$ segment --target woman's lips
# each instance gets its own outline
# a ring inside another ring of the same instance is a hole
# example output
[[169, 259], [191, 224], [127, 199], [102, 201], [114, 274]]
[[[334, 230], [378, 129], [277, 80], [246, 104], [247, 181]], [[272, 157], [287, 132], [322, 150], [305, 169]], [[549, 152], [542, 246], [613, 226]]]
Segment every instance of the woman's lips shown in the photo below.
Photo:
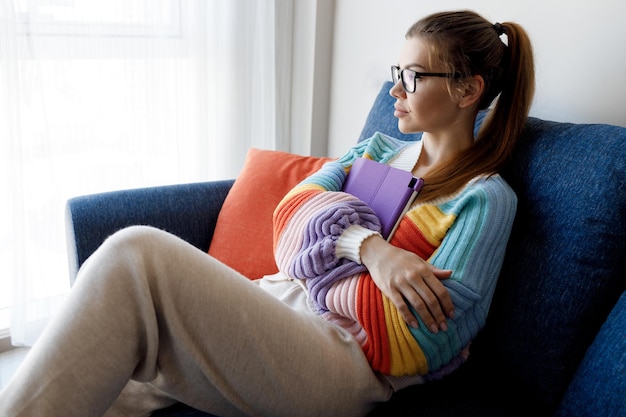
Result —
[[396, 106], [394, 106], [395, 111], [394, 112], [394, 116], [397, 117], [402, 117], [407, 114], [409, 113], [400, 107]]

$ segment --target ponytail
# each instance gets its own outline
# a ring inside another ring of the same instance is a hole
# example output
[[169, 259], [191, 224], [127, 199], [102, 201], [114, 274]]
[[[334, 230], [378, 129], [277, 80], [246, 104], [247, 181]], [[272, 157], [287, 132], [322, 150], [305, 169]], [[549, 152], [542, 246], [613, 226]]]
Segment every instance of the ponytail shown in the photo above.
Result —
[[510, 155], [523, 129], [528, 116], [534, 93], [534, 70], [531, 45], [527, 34], [518, 24], [512, 23], [501, 24], [508, 39], [504, 60], [505, 66], [502, 90], [494, 106], [478, 134], [477, 143], [483, 142], [488, 143], [493, 142], [494, 158], [494, 172], [501, 168]]

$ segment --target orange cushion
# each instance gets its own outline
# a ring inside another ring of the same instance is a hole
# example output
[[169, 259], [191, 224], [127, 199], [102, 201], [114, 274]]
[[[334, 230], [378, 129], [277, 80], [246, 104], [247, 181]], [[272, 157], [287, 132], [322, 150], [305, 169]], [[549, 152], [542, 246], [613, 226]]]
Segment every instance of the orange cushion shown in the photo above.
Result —
[[208, 253], [252, 280], [278, 271], [273, 254], [273, 241], [272, 216], [275, 208], [283, 197], [298, 183], [321, 168], [322, 165], [332, 159], [296, 155], [285, 152], [264, 150], [252, 148], [248, 153], [242, 170], [229, 192], [219, 213], [213, 238]]

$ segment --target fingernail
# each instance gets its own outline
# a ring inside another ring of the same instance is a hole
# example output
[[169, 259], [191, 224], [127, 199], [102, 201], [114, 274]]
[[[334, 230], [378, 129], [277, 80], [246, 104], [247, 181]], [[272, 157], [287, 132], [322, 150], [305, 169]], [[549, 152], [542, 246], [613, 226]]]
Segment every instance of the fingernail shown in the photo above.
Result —
[[448, 315], [450, 319], [451, 318], [454, 318], [455, 315], [454, 310], [451, 310]]
[[420, 326], [418, 326], [418, 322], [416, 321], [412, 321], [410, 324], [412, 328], [416, 329]]
[[440, 325], [440, 329], [445, 332], [446, 331], [448, 330], [447, 324], [446, 322], [442, 322]]
[[437, 326], [438, 325], [433, 324], [430, 327], [430, 331], [431, 329], [432, 333], [438, 333], [439, 329]]

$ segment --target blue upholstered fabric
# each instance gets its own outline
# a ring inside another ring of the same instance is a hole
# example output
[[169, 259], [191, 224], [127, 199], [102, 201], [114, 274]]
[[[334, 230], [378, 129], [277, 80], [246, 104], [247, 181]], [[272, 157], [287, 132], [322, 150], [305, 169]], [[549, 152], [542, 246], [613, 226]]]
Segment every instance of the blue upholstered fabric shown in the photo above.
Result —
[[[626, 416], [624, 388], [626, 384], [625, 300], [626, 274], [626, 128], [604, 125], [558, 123], [531, 118], [511, 161], [502, 174], [518, 194], [518, 211], [502, 271], [485, 329], [473, 344], [469, 362], [449, 378], [429, 385], [411, 387], [396, 393], [389, 403], [383, 404], [371, 413], [371, 417], [380, 416], [550, 416], [559, 408], [558, 417]], [[231, 183], [210, 184], [143, 190], [78, 198], [70, 202], [68, 212], [70, 254], [76, 267], [112, 232], [128, 224], [150, 224], [172, 231], [203, 249], [208, 247], [217, 213]], [[419, 135], [401, 135], [393, 114], [393, 99], [388, 94], [391, 83], [384, 84], [368, 117], [360, 139], [379, 131], [408, 140], [419, 140]], [[160, 417], [198, 417], [207, 415], [180, 406], [156, 413]]]
[[557, 417], [583, 416], [626, 417], [626, 293], [624, 293], [587, 352], [573, 380], [557, 413]]
[[498, 374], [523, 387], [525, 398], [549, 410], [557, 406], [587, 349], [619, 297], [626, 288], [626, 227], [626, 129], [607, 125], [579, 125], [531, 119], [510, 166], [502, 173], [518, 194], [519, 204], [517, 216], [489, 320], [487, 360], [497, 361]]
[[131, 225], [149, 225], [167, 230], [203, 250], [208, 250], [220, 208], [234, 180], [165, 186], [127, 190], [76, 197], [69, 200], [66, 205], [66, 222], [70, 277], [72, 283], [79, 267], [100, 245], [105, 239], [116, 231]]

